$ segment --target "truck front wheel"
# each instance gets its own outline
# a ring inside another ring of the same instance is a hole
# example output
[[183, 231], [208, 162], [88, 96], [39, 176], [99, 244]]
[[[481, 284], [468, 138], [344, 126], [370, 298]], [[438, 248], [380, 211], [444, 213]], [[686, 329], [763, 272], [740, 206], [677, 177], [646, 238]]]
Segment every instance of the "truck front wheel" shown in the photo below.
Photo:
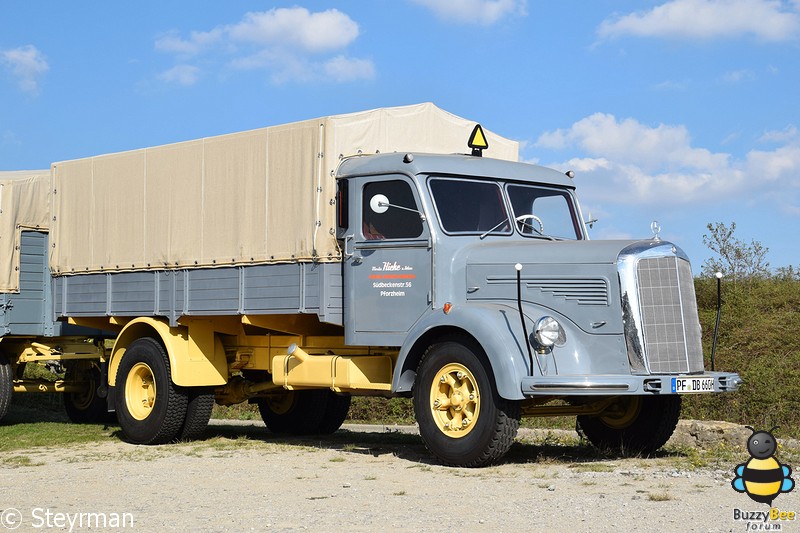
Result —
[[0, 421], [6, 416], [10, 406], [13, 390], [13, 374], [11, 365], [5, 355], [0, 354]]
[[186, 389], [177, 386], [171, 381], [168, 355], [163, 346], [153, 338], [146, 337], [133, 341], [123, 355], [116, 377], [116, 406], [118, 419], [125, 438], [130, 442], [136, 444], [160, 444], [169, 442], [176, 438], [183, 427], [187, 415], [188, 395]]
[[653, 453], [665, 444], [674, 432], [680, 415], [681, 397], [677, 395], [666, 395], [664, 396], [630, 396], [620, 397], [605, 414], [597, 416], [581, 415], [577, 417], [576, 426], [577, 431], [597, 448], [627, 456]]
[[500, 398], [480, 347], [466, 340], [440, 342], [430, 347], [423, 357], [418, 370], [413, 393], [414, 408], [421, 435], [429, 451], [443, 463], [451, 466], [480, 467], [496, 461], [508, 451], [516, 436], [520, 416], [519, 403]]

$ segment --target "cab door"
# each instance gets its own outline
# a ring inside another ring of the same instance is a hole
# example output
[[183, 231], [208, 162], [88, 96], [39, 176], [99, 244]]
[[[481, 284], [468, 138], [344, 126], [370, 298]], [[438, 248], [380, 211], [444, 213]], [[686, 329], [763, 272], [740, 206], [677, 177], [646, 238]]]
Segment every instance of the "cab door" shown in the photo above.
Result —
[[344, 238], [344, 318], [347, 343], [369, 345], [401, 345], [406, 333], [431, 305], [431, 244], [430, 233], [420, 206], [419, 194], [413, 182], [407, 176], [389, 175], [347, 179], [347, 227]]

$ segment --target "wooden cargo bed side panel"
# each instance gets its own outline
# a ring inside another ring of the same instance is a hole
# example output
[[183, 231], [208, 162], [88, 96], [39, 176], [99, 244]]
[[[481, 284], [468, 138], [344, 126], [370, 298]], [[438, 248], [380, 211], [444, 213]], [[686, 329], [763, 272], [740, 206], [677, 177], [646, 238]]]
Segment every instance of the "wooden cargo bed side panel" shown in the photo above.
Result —
[[154, 297], [158, 279], [152, 272], [130, 272], [123, 276], [104, 275], [107, 280], [107, 292], [114, 296], [108, 301], [107, 306], [111, 315], [126, 314], [132, 313], [137, 316], [153, 314], [156, 310]]
[[54, 278], [56, 314], [61, 317], [166, 316], [174, 327], [181, 316], [194, 316], [280, 314], [308, 313], [318, 315], [321, 322], [342, 325], [342, 292], [341, 265], [337, 263], [312, 264], [308, 263], [211, 268], [174, 271], [151, 271], [61, 276]]
[[222, 268], [220, 269], [203, 269], [186, 271], [186, 314], [196, 315], [237, 314], [240, 307], [240, 268]]
[[[303, 287], [303, 269], [294, 268], [294, 265], [276, 265], [270, 268], [257, 268], [248, 270], [244, 283], [244, 307], [251, 313], [265, 312], [270, 309], [289, 311], [302, 309], [306, 307], [303, 301], [303, 293], [310, 292], [311, 287]], [[312, 278], [316, 283], [316, 276], [307, 276], [308, 281]]]

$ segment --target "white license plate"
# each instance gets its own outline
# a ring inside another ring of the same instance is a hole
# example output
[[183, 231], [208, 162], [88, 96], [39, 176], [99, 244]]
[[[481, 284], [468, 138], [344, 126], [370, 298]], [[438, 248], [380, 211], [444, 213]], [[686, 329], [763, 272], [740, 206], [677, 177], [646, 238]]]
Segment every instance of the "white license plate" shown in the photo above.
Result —
[[672, 378], [671, 383], [672, 393], [684, 394], [689, 393], [695, 393], [714, 392], [714, 378]]

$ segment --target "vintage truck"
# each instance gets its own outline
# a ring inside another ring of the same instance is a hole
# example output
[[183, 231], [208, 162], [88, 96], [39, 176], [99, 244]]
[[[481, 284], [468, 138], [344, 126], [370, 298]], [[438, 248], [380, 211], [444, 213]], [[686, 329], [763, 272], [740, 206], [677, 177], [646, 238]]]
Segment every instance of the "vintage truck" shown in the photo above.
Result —
[[[101, 421], [114, 411], [125, 439], [136, 444], [156, 444], [202, 436], [214, 404], [256, 403], [269, 430], [289, 434], [332, 433], [342, 425], [353, 395], [412, 397], [420, 433], [430, 452], [446, 465], [481, 466], [499, 460], [513, 443], [521, 417], [576, 415], [579, 430], [594, 445], [648, 453], [661, 447], [673, 432], [679, 417], [682, 393], [717, 393], [737, 390], [741, 380], [734, 372], [706, 372], [690, 262], [680, 248], [659, 238], [624, 241], [589, 241], [571, 174], [518, 162], [518, 144], [427, 103], [323, 118], [199, 140], [52, 164], [48, 172], [0, 175], [0, 252], [4, 278], [0, 303], [0, 417], [6, 413], [13, 392], [64, 392], [69, 418], [79, 422]], [[24, 369], [31, 364], [51, 368], [57, 379], [33, 379]]]

